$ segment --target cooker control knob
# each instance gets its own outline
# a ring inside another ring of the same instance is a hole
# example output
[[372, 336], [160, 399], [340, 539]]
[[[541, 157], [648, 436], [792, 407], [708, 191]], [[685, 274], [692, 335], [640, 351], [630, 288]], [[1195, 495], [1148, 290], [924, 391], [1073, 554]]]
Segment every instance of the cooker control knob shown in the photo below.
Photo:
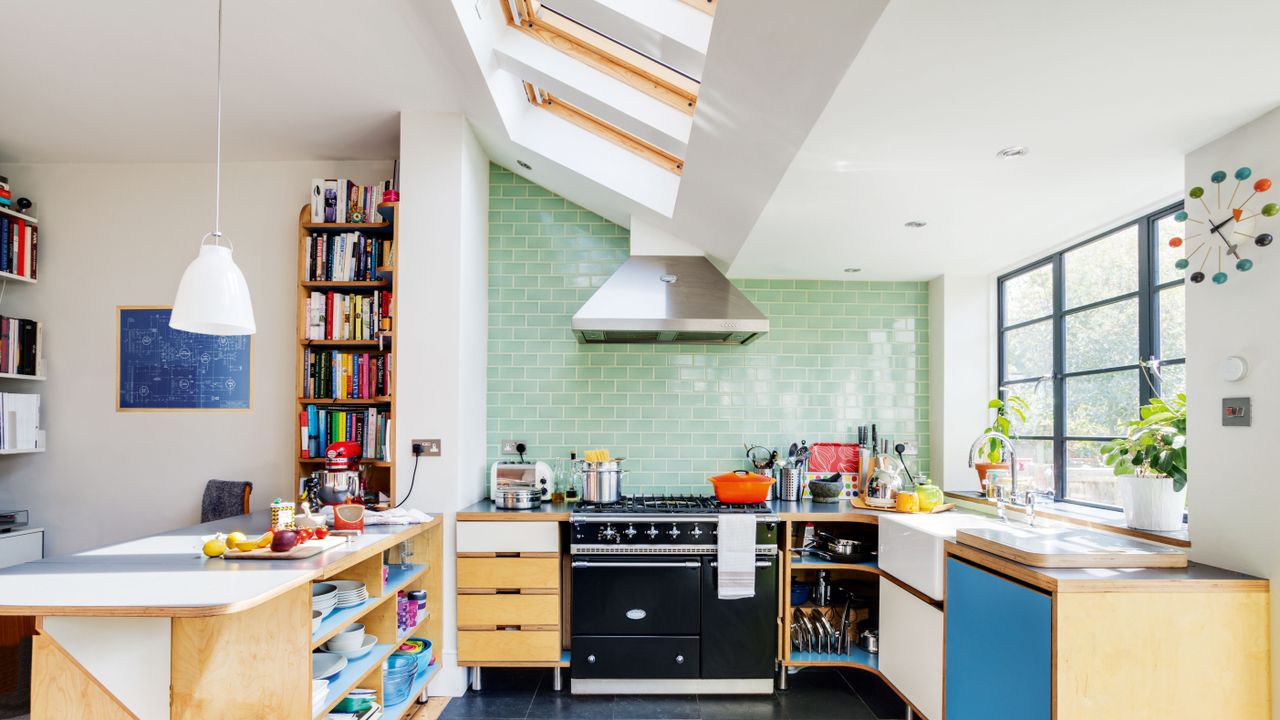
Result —
[[629, 524], [627, 529], [623, 533], [630, 539], [636, 535], [637, 533], [633, 525]]
[[600, 533], [601, 538], [605, 540], [619, 540], [619, 534], [611, 525], [607, 525]]
[[671, 530], [667, 534], [671, 536], [673, 539], [678, 537], [681, 534], [676, 524], [673, 522]]
[[587, 660], [588, 663], [590, 663], [594, 664], [596, 661], [596, 656], [592, 654], [593, 655], [588, 655]]
[[677, 655], [675, 659], [676, 663], [679, 664], [683, 664], [685, 659], [683, 655]]
[[651, 524], [650, 530], [645, 531], [645, 534], [649, 536], [651, 539], [656, 537], [660, 533], [656, 528], [656, 526]]
[[700, 537], [704, 533], [700, 527], [701, 526], [695, 525], [691, 535], [696, 538]]

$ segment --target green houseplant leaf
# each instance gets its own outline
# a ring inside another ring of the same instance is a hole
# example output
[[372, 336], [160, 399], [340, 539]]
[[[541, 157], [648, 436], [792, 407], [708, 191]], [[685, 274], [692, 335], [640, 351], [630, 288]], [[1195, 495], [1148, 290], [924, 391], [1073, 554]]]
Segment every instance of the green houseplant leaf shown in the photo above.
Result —
[[1175, 491], [1181, 491], [1187, 483], [1186, 428], [1186, 395], [1179, 392], [1174, 399], [1155, 398], [1139, 410], [1139, 418], [1128, 423], [1125, 437], [1105, 443], [1100, 449], [1104, 464], [1113, 467], [1116, 476], [1144, 473], [1171, 477]]

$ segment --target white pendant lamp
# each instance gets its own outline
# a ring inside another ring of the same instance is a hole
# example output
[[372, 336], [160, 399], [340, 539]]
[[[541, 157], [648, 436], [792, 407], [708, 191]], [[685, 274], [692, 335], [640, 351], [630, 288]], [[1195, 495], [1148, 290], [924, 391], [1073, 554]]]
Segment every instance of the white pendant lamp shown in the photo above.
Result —
[[[187, 267], [180, 281], [171, 315], [170, 327], [188, 332], [211, 335], [247, 335], [255, 333], [256, 327], [249, 290], [243, 274], [233, 260], [231, 242], [223, 246], [220, 228], [221, 144], [222, 77], [221, 72], [222, 28], [222, 0], [218, 1], [217, 126], [215, 169], [215, 207], [214, 230], [202, 238], [198, 256]], [[212, 237], [212, 244], [204, 244]]]

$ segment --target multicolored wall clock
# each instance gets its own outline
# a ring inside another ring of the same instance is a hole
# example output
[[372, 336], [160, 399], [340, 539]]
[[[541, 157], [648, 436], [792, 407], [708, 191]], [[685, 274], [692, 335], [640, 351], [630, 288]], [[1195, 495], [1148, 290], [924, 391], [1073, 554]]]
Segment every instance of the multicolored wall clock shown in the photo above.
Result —
[[1225, 284], [1228, 279], [1227, 269], [1232, 268], [1239, 272], [1246, 272], [1252, 269], [1254, 262], [1242, 254], [1242, 247], [1251, 243], [1260, 249], [1272, 244], [1273, 236], [1269, 233], [1255, 233], [1253, 228], [1258, 216], [1270, 218], [1280, 213], [1280, 203], [1266, 203], [1256, 210], [1249, 209], [1250, 202], [1269, 191], [1273, 185], [1271, 179], [1261, 178], [1245, 186], [1253, 174], [1250, 167], [1239, 167], [1234, 174], [1235, 184], [1223, 204], [1223, 184], [1229, 177], [1222, 169], [1211, 174], [1210, 180], [1213, 186], [1212, 195], [1200, 186], [1190, 188], [1184, 210], [1175, 214], [1175, 220], [1188, 223], [1186, 236], [1170, 238], [1169, 245], [1174, 248], [1182, 247], [1185, 242], [1198, 240], [1198, 244], [1174, 264], [1179, 269], [1197, 268], [1188, 276], [1191, 283], [1202, 283], [1209, 271], [1214, 284]]

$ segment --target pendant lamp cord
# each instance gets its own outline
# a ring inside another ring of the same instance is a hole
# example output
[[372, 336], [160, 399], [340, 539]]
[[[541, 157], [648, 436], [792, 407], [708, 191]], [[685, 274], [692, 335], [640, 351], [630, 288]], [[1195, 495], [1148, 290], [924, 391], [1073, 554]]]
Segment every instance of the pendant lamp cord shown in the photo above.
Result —
[[222, 237], [220, 227], [221, 156], [222, 104], [222, 42], [223, 4], [222, 0], [218, 0], [217, 66], [216, 117], [215, 166], [215, 212], [213, 237], [217, 245]]

